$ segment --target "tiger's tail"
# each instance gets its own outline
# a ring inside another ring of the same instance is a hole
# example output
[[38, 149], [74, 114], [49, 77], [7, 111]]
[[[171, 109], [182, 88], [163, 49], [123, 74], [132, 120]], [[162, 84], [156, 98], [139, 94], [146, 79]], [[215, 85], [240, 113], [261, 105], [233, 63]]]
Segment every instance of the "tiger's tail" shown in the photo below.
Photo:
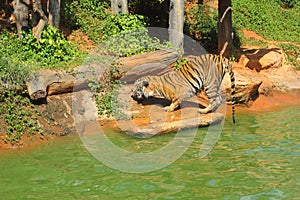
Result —
[[230, 64], [229, 72], [231, 83], [231, 93], [232, 109], [232, 118], [234, 124], [235, 122], [235, 102], [236, 104], [235, 99], [235, 80], [234, 73], [232, 69], [232, 67]]

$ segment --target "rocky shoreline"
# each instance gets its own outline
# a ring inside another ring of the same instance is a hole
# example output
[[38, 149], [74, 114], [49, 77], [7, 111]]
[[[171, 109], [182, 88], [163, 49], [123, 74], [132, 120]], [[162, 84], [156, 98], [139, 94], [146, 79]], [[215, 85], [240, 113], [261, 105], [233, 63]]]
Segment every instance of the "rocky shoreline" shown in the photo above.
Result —
[[[198, 106], [199, 101], [205, 105], [205, 97], [200, 95], [187, 101], [182, 107], [183, 108], [171, 113], [164, 113], [162, 107], [166, 102], [159, 100], [154, 100], [154, 102], [148, 102], [143, 105], [138, 104], [131, 99], [129, 94], [132, 86], [130, 84], [136, 79], [147, 74], [160, 74], [170, 70], [170, 66], [177, 58], [176, 52], [168, 50], [133, 57], [126, 59], [120, 61], [123, 67], [122, 75], [122, 79], [130, 83], [122, 87], [118, 99], [125, 101], [120, 103], [130, 106], [125, 109], [126, 114], [133, 116], [130, 120], [116, 120], [113, 118], [98, 118], [97, 111], [90, 101], [92, 99], [91, 94], [87, 86], [87, 77], [94, 74], [88, 70], [88, 76], [80, 76], [80, 86], [76, 87], [76, 81], [78, 81], [78, 76], [68, 72], [44, 70], [35, 72], [32, 79], [28, 82], [28, 89], [30, 93], [30, 97], [35, 100], [43, 99], [46, 101], [37, 107], [43, 114], [39, 120], [41, 127], [51, 136], [31, 137], [33, 139], [24, 139], [20, 146], [17, 148], [45, 141], [56, 137], [51, 135], [61, 136], [77, 132], [76, 124], [76, 119], [81, 117], [88, 121], [97, 120], [103, 129], [112, 129], [125, 132], [127, 134], [139, 137], [151, 137], [155, 135], [163, 134], [181, 129], [206, 126], [213, 123], [216, 123], [224, 118], [223, 114], [218, 112], [206, 115], [199, 116], [196, 111]], [[246, 49], [239, 57], [238, 62], [233, 62], [233, 68], [236, 79], [236, 99], [238, 104], [237, 111], [250, 111], [271, 110], [284, 105], [289, 105], [300, 104], [300, 72], [295, 70], [292, 66], [286, 63], [285, 57], [281, 50], [273, 45], [265, 49]], [[230, 83], [229, 78], [224, 77], [224, 84], [227, 95], [228, 101], [230, 100]], [[82, 97], [82, 104], [74, 103], [74, 95]], [[4, 144], [0, 144], [0, 150], [13, 148], [11, 146]], [[88, 68], [84, 67], [82, 69], [90, 69], [91, 63]], [[105, 72], [100, 70], [100, 75]], [[88, 97], [88, 101], [83, 99]], [[230, 106], [227, 107], [229, 113]], [[90, 106], [86, 106], [87, 102]]]

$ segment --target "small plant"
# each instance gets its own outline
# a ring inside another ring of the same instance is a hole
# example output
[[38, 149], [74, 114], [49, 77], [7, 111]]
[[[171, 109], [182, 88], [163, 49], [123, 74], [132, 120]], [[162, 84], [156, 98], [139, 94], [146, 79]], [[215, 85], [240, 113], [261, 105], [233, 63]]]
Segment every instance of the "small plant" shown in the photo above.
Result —
[[114, 116], [117, 120], [122, 119], [126, 120], [130, 118], [130, 117], [125, 114], [122, 110], [124, 106], [120, 101], [118, 98], [119, 86], [123, 84], [118, 80], [120, 74], [119, 73], [116, 67], [117, 66], [112, 65], [110, 68], [107, 83], [100, 84], [98, 80], [91, 80], [89, 84], [89, 87], [94, 94], [95, 100], [98, 110], [98, 115]]
[[177, 59], [175, 64], [174, 65], [174, 70], [177, 71], [184, 65], [187, 63], [187, 59], [185, 58], [180, 58], [182, 59]]
[[295, 69], [300, 70], [300, 64], [297, 60], [299, 56], [299, 47], [295, 45], [291, 44], [286, 44], [282, 43], [284, 44], [280, 44], [281, 49], [282, 48], [286, 55], [289, 62], [293, 64], [294, 67], [295, 65]]
[[6, 135], [4, 141], [7, 143], [15, 144], [19, 143], [22, 135], [27, 134], [33, 134], [37, 133], [42, 134], [43, 132], [39, 126], [37, 120], [37, 112], [32, 111], [29, 109], [31, 106], [31, 101], [24, 95], [28, 92], [24, 91], [18, 93], [13, 90], [4, 90], [1, 92], [0, 113], [4, 118], [6, 125]]
[[64, 11], [62, 17], [65, 20], [62, 20], [66, 27], [70, 27], [72, 29], [79, 29], [83, 32], [95, 43], [100, 42], [104, 34], [104, 29], [106, 20], [110, 19], [110, 15], [108, 12], [110, 5], [110, 1], [106, 0], [101, 1], [97, 0], [77, 0], [75, 1], [69, 0], [61, 2], [65, 5], [63, 7]]

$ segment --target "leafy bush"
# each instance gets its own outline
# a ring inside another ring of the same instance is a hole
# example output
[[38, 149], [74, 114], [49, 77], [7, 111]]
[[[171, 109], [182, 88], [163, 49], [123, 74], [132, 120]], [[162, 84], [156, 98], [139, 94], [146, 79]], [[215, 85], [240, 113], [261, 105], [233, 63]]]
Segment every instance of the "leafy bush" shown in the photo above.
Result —
[[105, 20], [110, 17], [109, 13], [104, 11], [109, 9], [106, 8], [106, 1], [88, 0], [76, 0], [74, 1], [66, 1], [65, 3], [63, 15], [64, 20], [62, 20], [66, 22], [64, 25], [72, 29], [79, 28], [91, 38], [93, 42], [99, 42], [103, 36], [103, 31], [105, 24]]
[[108, 11], [110, 8], [110, 1], [86, 0], [77, 0], [73, 1], [67, 0], [64, 4], [64, 11], [63, 17], [67, 23], [65, 25], [71, 28], [80, 28], [83, 32], [87, 34], [90, 39], [95, 43], [99, 43], [102, 39], [107, 37], [121, 32], [121, 31], [144, 27], [146, 26], [144, 16], [138, 15], [123, 14], [111, 16]]
[[120, 72], [118, 71], [118, 67], [114, 64], [112, 64], [109, 69], [109, 71], [105, 72], [107, 75], [104, 83], [100, 84], [98, 80], [91, 80], [89, 84], [89, 89], [93, 92], [98, 110], [98, 115], [101, 116], [105, 116], [110, 117], [111, 115], [115, 117], [117, 119], [129, 119], [129, 115], [128, 117], [122, 110], [121, 111], [123, 104], [119, 102], [118, 95], [119, 87], [122, 83], [118, 80], [120, 77]]
[[217, 51], [218, 44], [217, 46], [218, 38], [217, 31], [218, 29], [217, 24], [218, 20], [218, 16], [216, 11], [212, 13], [202, 5], [192, 7], [191, 5], [189, 12], [186, 12], [185, 23], [184, 32], [200, 42], [204, 47], [205, 48], [213, 52]]
[[2, 89], [6, 89], [10, 88], [11, 89], [15, 88], [20, 88], [25, 86], [25, 81], [27, 78], [29, 74], [29, 69], [27, 65], [25, 64], [18, 63], [12, 60], [12, 59], [0, 57], [0, 90]]
[[[110, 6], [110, 1], [108, 0], [101, 0], [103, 1], [95, 0], [62, 0], [62, 8], [61, 19], [62, 25], [68, 28], [73, 29], [79, 26], [84, 26], [87, 22], [88, 24], [87, 25], [91, 24], [94, 18], [95, 19], [104, 19], [107, 17], [107, 13], [104, 11], [107, 10]], [[84, 27], [88, 29], [88, 26]]]
[[0, 88], [7, 87], [23, 87], [26, 79], [28, 77], [29, 71], [30, 70], [28, 65], [24, 61], [24, 52], [22, 52], [22, 44], [21, 40], [17, 39], [16, 35], [5, 32], [3, 32], [0, 36], [0, 52], [1, 50], [0, 59]]
[[102, 50], [101, 49], [106, 51], [106, 53], [112, 54], [123, 57], [124, 56], [129, 56], [143, 53], [150, 52], [156, 50], [168, 48], [172, 48], [170, 43], [166, 42], [161, 43], [159, 39], [150, 37], [148, 34], [148, 30], [145, 28], [139, 28], [141, 29], [137, 29], [126, 31], [121, 32], [120, 34], [114, 35], [106, 39], [99, 45], [99, 49]]
[[[38, 114], [32, 108], [33, 104], [31, 103], [26, 90], [23, 89], [26, 88], [25, 82], [31, 70], [36, 68], [40, 61], [51, 63], [54, 60], [48, 60], [47, 56], [57, 53], [56, 49], [60, 50], [69, 47], [67, 43], [58, 42], [58, 46], [56, 43], [56, 38], [58, 41], [62, 40], [66, 41], [61, 35], [57, 37], [56, 29], [51, 31], [48, 37], [42, 36], [45, 41], [40, 44], [36, 42], [32, 35], [28, 35], [28, 37], [22, 40], [18, 39], [15, 34], [11, 34], [4, 31], [0, 36], [0, 48], [1, 52], [0, 57], [0, 119], [5, 122], [1, 125], [6, 128], [6, 133], [5, 142], [16, 144], [20, 141], [22, 134], [32, 134], [36, 133], [40, 134], [43, 132], [38, 124], [37, 117]], [[38, 45], [48, 44], [43, 46], [46, 50], [44, 52], [51, 48], [51, 52], [44, 54], [35, 53]], [[62, 55], [52, 55], [55, 56], [55, 62], [60, 62]], [[46, 65], [49, 69], [52, 65], [52, 64], [50, 65]], [[67, 49], [68, 52], [71, 49]]]
[[140, 15], [120, 14], [118, 15], [114, 15], [109, 18], [107, 18], [106, 23], [104, 29], [104, 38], [107, 38], [108, 36], [115, 35], [124, 31], [141, 28], [146, 26], [148, 24], [146, 24], [144, 16]]
[[57, 63], [62, 61], [66, 61], [70, 60], [78, 54], [78, 50], [71, 43], [67, 41], [64, 35], [57, 29], [48, 25], [42, 32], [41, 37], [38, 42], [32, 34], [28, 34], [25, 39], [22, 40], [22, 51], [27, 53], [27, 59], [34, 59], [38, 62], [41, 62], [45, 64]]

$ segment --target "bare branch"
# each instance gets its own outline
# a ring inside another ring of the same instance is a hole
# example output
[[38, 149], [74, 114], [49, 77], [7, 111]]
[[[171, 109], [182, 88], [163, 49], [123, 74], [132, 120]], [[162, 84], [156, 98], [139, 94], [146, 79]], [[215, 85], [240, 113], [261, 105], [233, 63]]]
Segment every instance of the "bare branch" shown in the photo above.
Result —
[[225, 17], [229, 10], [232, 10], [232, 7], [227, 7], [227, 8], [223, 14], [221, 19], [220, 19], [219, 23], [222, 23]]
[[219, 54], [221, 57], [223, 55], [228, 46], [228, 42], [225, 42], [222, 49]]

